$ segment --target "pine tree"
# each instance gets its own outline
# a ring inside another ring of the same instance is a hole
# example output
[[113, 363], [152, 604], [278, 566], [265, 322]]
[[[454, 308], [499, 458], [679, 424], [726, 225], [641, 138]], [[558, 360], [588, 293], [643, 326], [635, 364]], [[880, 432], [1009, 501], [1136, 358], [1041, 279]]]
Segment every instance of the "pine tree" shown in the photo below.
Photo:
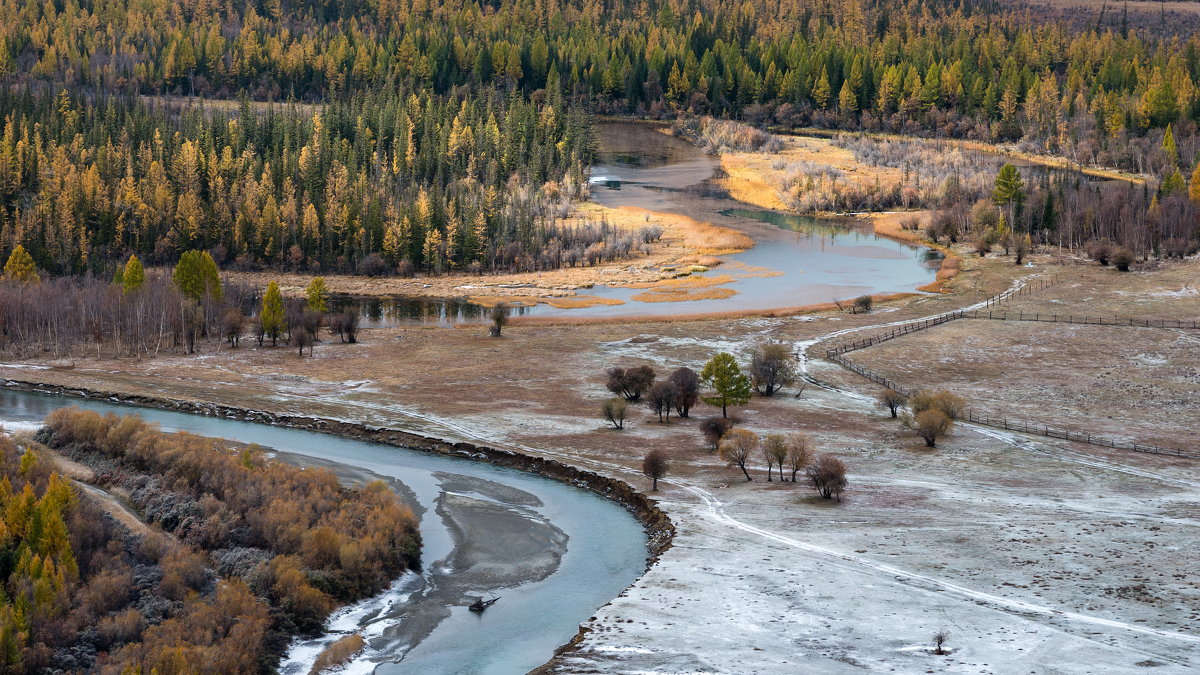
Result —
[[135, 254], [132, 254], [125, 265], [121, 276], [122, 292], [127, 295], [138, 290], [144, 285], [145, 279], [145, 272], [142, 264]]
[[1191, 176], [1191, 182], [1189, 188], [1189, 195], [1192, 201], [1200, 206], [1200, 163], [1197, 163], [1197, 165]]
[[40, 280], [36, 265], [31, 256], [22, 245], [18, 244], [13, 250], [4, 267], [4, 274], [7, 279], [23, 284], [36, 283]]
[[818, 108], [825, 108], [831, 95], [831, 85], [829, 81], [827, 69], [823, 69], [821, 74], [814, 86], [812, 92], [812, 97]]
[[259, 317], [261, 321], [263, 333], [272, 339], [272, 346], [276, 346], [278, 338], [285, 328], [285, 318], [283, 298], [276, 282], [271, 280], [264, 295]]

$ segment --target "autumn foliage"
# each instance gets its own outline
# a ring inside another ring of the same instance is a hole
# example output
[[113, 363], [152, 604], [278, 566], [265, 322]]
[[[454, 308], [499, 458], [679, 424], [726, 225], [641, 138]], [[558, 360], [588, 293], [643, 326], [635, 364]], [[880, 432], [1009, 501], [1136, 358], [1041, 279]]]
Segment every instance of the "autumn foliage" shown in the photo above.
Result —
[[[420, 542], [413, 513], [381, 482], [346, 489], [328, 469], [303, 469], [267, 459], [259, 448], [233, 448], [223, 441], [184, 434], [166, 434], [135, 416], [121, 417], [63, 408], [50, 415], [36, 440], [93, 470], [100, 488], [124, 495], [154, 530], [125, 534], [63, 480], [48, 473], [31, 451], [22, 456], [5, 439], [0, 494], [4, 519], [0, 534], [0, 554], [20, 562], [4, 588], [17, 601], [0, 609], [0, 654], [9, 670], [28, 671], [46, 667], [83, 670], [101, 666], [105, 672], [261, 672], [271, 664], [293, 634], [319, 630], [330, 610], [375, 592], [418, 561]], [[41, 523], [32, 539], [32, 522]]]

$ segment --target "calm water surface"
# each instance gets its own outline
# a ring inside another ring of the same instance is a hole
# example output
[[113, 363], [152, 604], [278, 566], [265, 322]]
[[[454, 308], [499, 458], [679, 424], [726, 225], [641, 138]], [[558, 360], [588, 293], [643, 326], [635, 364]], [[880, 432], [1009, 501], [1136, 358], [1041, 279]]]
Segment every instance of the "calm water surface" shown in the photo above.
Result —
[[72, 405], [105, 413], [136, 414], [167, 429], [261, 445], [327, 466], [331, 461], [404, 482], [424, 509], [420, 525], [424, 542], [423, 565], [425, 576], [450, 554], [453, 544], [445, 524], [435, 510], [445, 474], [489, 480], [533, 494], [543, 503], [532, 510], [568, 534], [567, 550], [557, 571], [544, 580], [509, 588], [479, 589], [501, 595], [503, 599], [483, 614], [474, 614], [459, 606], [407, 655], [393, 651], [384, 625], [365, 625], [374, 618], [373, 604], [404, 600], [403, 587], [375, 602], [365, 602], [360, 625], [338, 625], [342, 630], [373, 635], [367, 661], [354, 664], [351, 672], [424, 673], [523, 673], [551, 659], [554, 649], [572, 638], [581, 623], [637, 579], [645, 569], [646, 539], [640, 524], [621, 506], [580, 489], [523, 472], [469, 461], [309, 432], [247, 422], [128, 406], [106, 401], [74, 399], [0, 389], [0, 422], [10, 427], [37, 424], [55, 408]]

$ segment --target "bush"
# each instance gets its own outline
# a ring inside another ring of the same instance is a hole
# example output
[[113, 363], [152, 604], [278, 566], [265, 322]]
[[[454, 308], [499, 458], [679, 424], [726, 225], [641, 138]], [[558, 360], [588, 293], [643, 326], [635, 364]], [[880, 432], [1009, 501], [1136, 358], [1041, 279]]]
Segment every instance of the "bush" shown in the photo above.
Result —
[[626, 400], [622, 398], [612, 398], [604, 401], [601, 406], [604, 417], [607, 421], [613, 424], [615, 428], [622, 429], [625, 421], [628, 407]]
[[873, 298], [869, 295], [863, 295], [855, 299], [853, 306], [853, 313], [863, 312], [864, 313], [870, 312], [873, 306]]
[[387, 273], [388, 268], [387, 264], [379, 254], [372, 253], [359, 260], [356, 269], [359, 275], [371, 277], [381, 276]]
[[1129, 249], [1125, 247], [1116, 247], [1111, 254], [1111, 261], [1114, 267], [1119, 271], [1128, 272], [1135, 259], [1133, 252]]
[[840, 502], [840, 494], [847, 484], [846, 469], [843, 463], [832, 455], [824, 454], [808, 467], [806, 474], [820, 495], [827, 499], [835, 498]]
[[710, 417], [702, 420], [699, 425], [700, 430], [710, 447], [710, 452], [716, 451], [719, 447], [720, 442], [724, 437], [733, 427], [733, 420], [725, 417]]

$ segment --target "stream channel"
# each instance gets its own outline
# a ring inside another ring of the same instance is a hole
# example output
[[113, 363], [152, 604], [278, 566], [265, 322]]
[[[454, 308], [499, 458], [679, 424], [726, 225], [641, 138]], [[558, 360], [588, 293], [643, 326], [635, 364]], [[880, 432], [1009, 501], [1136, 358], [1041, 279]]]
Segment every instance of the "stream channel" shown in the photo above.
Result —
[[[543, 304], [513, 307], [516, 316], [631, 316], [689, 315], [744, 310], [763, 310], [819, 304], [863, 295], [910, 292], [934, 280], [940, 262], [931, 250], [879, 236], [861, 224], [851, 226], [850, 221], [809, 217], [762, 210], [729, 198], [711, 184], [721, 162], [684, 140], [664, 134], [651, 125], [633, 122], [607, 122], [598, 125], [600, 153], [591, 171], [591, 200], [608, 208], [636, 207], [667, 214], [677, 214], [746, 232], [757, 242], [744, 252], [723, 256], [724, 264], [705, 274], [736, 277], [726, 286], [737, 293], [729, 298], [667, 302], [642, 302], [632, 299], [642, 290], [618, 286], [599, 285], [577, 291], [582, 295], [619, 300], [623, 303], [564, 309]], [[333, 303], [339, 310], [358, 309], [364, 326], [437, 325], [486, 321], [487, 311], [462, 299], [340, 297]]]
[[[552, 658], [555, 648], [568, 642], [594, 611], [618, 595], [644, 572], [647, 554], [645, 533], [636, 519], [620, 505], [585, 490], [518, 470], [312, 432], [212, 417], [4, 389], [0, 391], [0, 422], [9, 430], [38, 427], [46, 414], [59, 407], [72, 405], [105, 413], [137, 414], [163, 429], [266, 446], [285, 462], [332, 469], [344, 483], [384, 480], [418, 513], [423, 544], [421, 570], [405, 574], [382, 594], [342, 609], [331, 617], [324, 637], [295, 641], [279, 667], [284, 675], [304, 675], [325, 646], [354, 632], [367, 639], [367, 648], [341, 673], [457, 673], [504, 674], [525, 673]], [[471, 613], [467, 607], [476, 597], [502, 598], [484, 613]]]

